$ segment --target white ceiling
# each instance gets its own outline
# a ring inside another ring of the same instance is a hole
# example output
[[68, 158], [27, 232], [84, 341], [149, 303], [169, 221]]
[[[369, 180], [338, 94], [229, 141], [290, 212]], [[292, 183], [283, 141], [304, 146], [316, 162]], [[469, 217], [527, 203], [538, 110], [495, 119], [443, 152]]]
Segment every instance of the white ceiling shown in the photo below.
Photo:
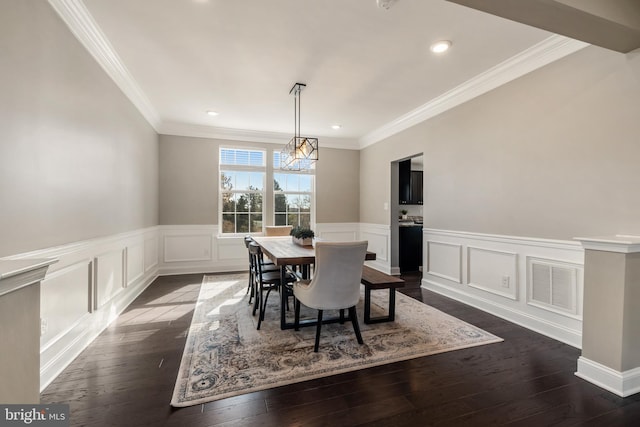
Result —
[[[373, 0], [49, 0], [78, 37], [161, 133], [184, 134], [277, 141], [293, 134], [293, 98], [288, 92], [295, 82], [307, 83], [307, 88], [302, 92], [301, 125], [303, 135], [322, 137], [333, 146], [362, 147], [438, 113], [444, 100], [454, 98], [453, 106], [581, 47], [576, 44], [558, 56], [548, 54], [567, 40], [551, 33], [441, 0], [399, 0], [388, 10], [380, 9]], [[428, 46], [439, 39], [452, 40], [453, 46], [445, 55], [433, 55]], [[207, 116], [207, 109], [219, 112], [217, 117]], [[332, 130], [332, 124], [342, 124], [342, 129]]]

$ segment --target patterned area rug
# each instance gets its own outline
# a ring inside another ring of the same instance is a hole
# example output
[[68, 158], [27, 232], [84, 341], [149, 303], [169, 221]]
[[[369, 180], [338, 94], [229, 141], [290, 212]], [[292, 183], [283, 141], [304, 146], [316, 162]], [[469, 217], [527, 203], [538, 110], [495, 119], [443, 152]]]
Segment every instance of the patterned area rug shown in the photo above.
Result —
[[[177, 407], [183, 407], [307, 380], [428, 355], [503, 341], [497, 337], [407, 296], [396, 293], [396, 321], [367, 325], [362, 321], [364, 296], [357, 309], [364, 345], [358, 345], [350, 322], [323, 325], [319, 353], [313, 353], [315, 327], [306, 327], [297, 332], [293, 330], [281, 330], [279, 326], [279, 295], [273, 292], [269, 297], [265, 318], [260, 331], [256, 330], [257, 317], [252, 316], [246, 293], [248, 274], [205, 275], [188, 335], [171, 404]], [[386, 314], [388, 291], [372, 291], [372, 317]], [[310, 310], [305, 314], [303, 306], [302, 316], [315, 317], [317, 312]], [[287, 315], [293, 321], [293, 303]], [[325, 318], [333, 317], [333, 313], [326, 312]]]

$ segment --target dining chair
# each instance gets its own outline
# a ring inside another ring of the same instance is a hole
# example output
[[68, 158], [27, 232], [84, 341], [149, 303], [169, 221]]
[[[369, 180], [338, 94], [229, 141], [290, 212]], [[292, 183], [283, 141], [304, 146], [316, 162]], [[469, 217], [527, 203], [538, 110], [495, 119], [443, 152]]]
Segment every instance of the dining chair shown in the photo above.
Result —
[[273, 271], [265, 270], [263, 265], [260, 261], [263, 256], [261, 248], [256, 242], [249, 243], [249, 251], [252, 257], [255, 268], [255, 286], [254, 291], [255, 299], [253, 311], [254, 316], [257, 308], [259, 315], [257, 329], [259, 330], [265, 315], [267, 301], [271, 291], [276, 290], [282, 292], [291, 293], [291, 289], [287, 285], [295, 281], [297, 277], [287, 271], [285, 275], [285, 283], [282, 283], [280, 270]]
[[[248, 284], [246, 294], [250, 294], [248, 303], [251, 304], [252, 300], [253, 300], [256, 293], [257, 284], [256, 275], [256, 268], [253, 257], [249, 249], [249, 245], [253, 242], [253, 238], [249, 235], [244, 237], [244, 242], [246, 247], [248, 251], [249, 261], [249, 273]], [[262, 264], [262, 268], [263, 272], [268, 272], [279, 271], [279, 267], [275, 266], [271, 260], [265, 260], [263, 256], [259, 258]], [[254, 315], [255, 313], [255, 305], [254, 303]]]
[[265, 235], [268, 236], [289, 236], [292, 229], [291, 225], [288, 225], [284, 226], [265, 226]]
[[360, 298], [360, 287], [362, 271], [368, 245], [368, 241], [357, 241], [355, 242], [317, 242], [315, 248], [315, 266], [314, 275], [311, 280], [301, 280], [294, 283], [293, 290], [295, 298], [295, 329], [299, 330], [301, 303], [308, 307], [318, 311], [314, 352], [318, 352], [323, 315], [324, 310], [340, 310], [340, 318], [343, 319], [344, 309], [349, 309], [349, 315], [358, 343], [363, 344], [356, 313], [356, 305]]

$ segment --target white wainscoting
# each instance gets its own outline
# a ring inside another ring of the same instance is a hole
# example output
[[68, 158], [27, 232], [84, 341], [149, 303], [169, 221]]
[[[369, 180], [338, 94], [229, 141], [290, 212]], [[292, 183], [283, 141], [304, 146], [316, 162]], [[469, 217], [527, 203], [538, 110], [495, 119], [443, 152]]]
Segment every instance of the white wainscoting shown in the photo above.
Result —
[[[220, 237], [218, 225], [163, 225], [12, 256], [5, 259], [54, 258], [60, 260], [49, 268], [41, 287], [41, 315], [43, 328], [41, 336], [41, 390], [45, 387], [84, 349], [159, 275], [214, 272], [243, 271], [247, 269], [248, 254], [242, 237]], [[423, 287], [459, 300], [577, 347], [581, 346], [583, 262], [584, 254], [581, 244], [568, 241], [557, 241], [424, 229], [424, 266]], [[390, 239], [390, 225], [362, 223], [322, 223], [316, 225], [317, 236], [330, 240], [366, 240], [378, 259], [367, 262], [370, 266], [391, 274]], [[576, 288], [563, 293], [563, 304], [572, 310], [557, 310], [532, 299], [527, 289], [532, 262], [559, 268], [567, 266], [575, 270]], [[565, 302], [567, 294], [575, 299], [574, 306]]]
[[360, 227], [359, 223], [316, 223], [315, 233], [318, 238], [331, 241], [355, 241], [359, 239], [359, 233]]
[[389, 225], [361, 223], [359, 233], [359, 239], [369, 241], [368, 250], [376, 253], [376, 261], [367, 261], [367, 265], [389, 274], [392, 274], [391, 267], [391, 230]]
[[219, 227], [215, 225], [164, 225], [159, 227], [160, 255], [159, 275], [165, 275], [214, 272], [243, 271], [248, 269], [248, 253], [242, 237], [222, 237], [218, 235]]
[[361, 223], [318, 223], [315, 228], [316, 236], [322, 239], [334, 241], [345, 241], [368, 240], [368, 251], [376, 253], [376, 260], [365, 262], [370, 266], [379, 270], [389, 273], [391, 269], [389, 253], [390, 253], [390, 226], [386, 225]]
[[6, 259], [55, 258], [59, 261], [51, 266], [41, 284], [40, 386], [42, 390], [83, 350], [157, 277], [158, 233], [157, 226], [129, 232], [11, 256]]
[[[424, 229], [424, 255], [423, 265], [427, 266], [422, 282], [423, 287], [476, 307], [581, 349], [584, 250], [579, 242], [541, 239], [430, 229]], [[570, 267], [576, 274], [575, 290], [562, 294], [571, 296], [574, 309], [570, 311], [534, 303], [527, 296], [532, 294], [527, 287], [531, 285], [531, 268], [527, 266], [533, 260], [542, 260], [553, 265]]]
[[441, 278], [456, 283], [462, 283], [462, 245], [433, 240], [424, 242], [422, 247], [426, 246], [426, 251], [423, 249], [423, 254], [429, 250], [432, 256], [427, 258], [427, 262], [422, 264], [427, 266], [426, 272], [433, 276]]
[[[42, 390], [67, 366], [159, 275], [237, 271], [246, 271], [248, 264], [248, 254], [242, 237], [220, 237], [218, 225], [163, 225], [59, 246], [11, 256], [5, 259], [55, 258], [59, 261], [50, 267], [41, 285], [41, 314], [42, 330], [40, 342], [41, 352], [40, 384]], [[317, 224], [318, 236], [331, 240], [369, 240], [369, 250], [377, 253], [376, 268], [388, 269], [389, 227], [372, 224], [347, 223]]]
[[[215, 225], [165, 225], [159, 226], [160, 256], [159, 275], [214, 272], [245, 271], [248, 266], [248, 255], [242, 236], [234, 237], [219, 236], [219, 227]], [[341, 241], [368, 240], [369, 244], [368, 250], [376, 253], [377, 260], [366, 263], [387, 273], [390, 269], [389, 249], [390, 243], [390, 229], [388, 225], [349, 223], [317, 223], [314, 230], [319, 238], [328, 240]]]

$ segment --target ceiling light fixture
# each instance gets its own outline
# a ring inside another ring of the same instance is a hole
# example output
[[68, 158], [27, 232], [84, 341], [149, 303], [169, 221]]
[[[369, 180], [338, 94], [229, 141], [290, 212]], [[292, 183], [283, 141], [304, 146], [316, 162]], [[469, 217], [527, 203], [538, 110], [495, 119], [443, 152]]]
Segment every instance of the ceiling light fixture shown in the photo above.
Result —
[[341, 129], [342, 126], [338, 124], [335, 124], [331, 126], [332, 128], [332, 129], [336, 130]]
[[434, 43], [430, 46], [430, 50], [434, 53], [442, 53], [446, 51], [451, 47], [452, 43], [451, 41], [446, 40], [442, 40]]
[[214, 111], [207, 111], [206, 113], [210, 116], [215, 116], [219, 115], [219, 113]]
[[300, 93], [306, 86], [306, 84], [296, 82], [290, 91], [294, 96], [294, 136], [290, 141], [281, 151], [281, 168], [291, 170], [309, 170], [314, 162], [318, 160], [318, 138], [300, 136]]

